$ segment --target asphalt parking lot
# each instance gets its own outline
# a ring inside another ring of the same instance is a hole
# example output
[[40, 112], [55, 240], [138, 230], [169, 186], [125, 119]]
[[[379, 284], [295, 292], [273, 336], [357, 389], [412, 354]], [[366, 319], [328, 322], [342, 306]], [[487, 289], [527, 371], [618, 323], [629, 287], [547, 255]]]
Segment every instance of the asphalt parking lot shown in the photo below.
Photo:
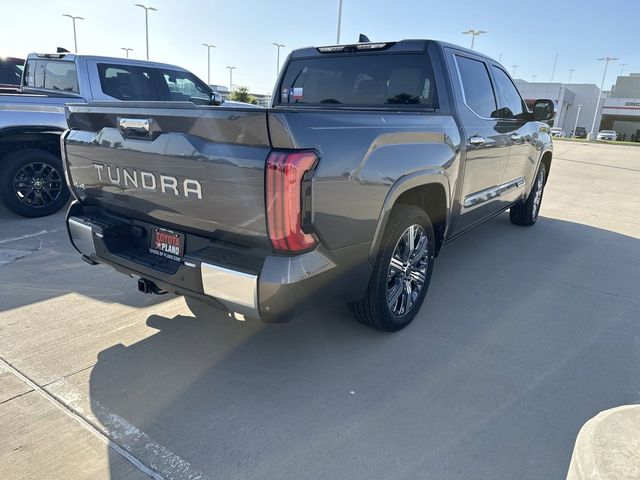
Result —
[[82, 262], [68, 242], [61, 214], [30, 221], [0, 210], [0, 478], [138, 479], [153, 471], [165, 479], [413, 479], [417, 478], [564, 479], [577, 433], [587, 420], [608, 407], [640, 403], [640, 148], [628, 146], [586, 145], [558, 141], [540, 219], [532, 229], [514, 227], [504, 214], [447, 246], [437, 260], [427, 301], [411, 326], [397, 334], [383, 334], [355, 323], [342, 305], [329, 305], [281, 326], [237, 321], [194, 304], [194, 315], [181, 297], [139, 295], [134, 281], [101, 266], [91, 267]]

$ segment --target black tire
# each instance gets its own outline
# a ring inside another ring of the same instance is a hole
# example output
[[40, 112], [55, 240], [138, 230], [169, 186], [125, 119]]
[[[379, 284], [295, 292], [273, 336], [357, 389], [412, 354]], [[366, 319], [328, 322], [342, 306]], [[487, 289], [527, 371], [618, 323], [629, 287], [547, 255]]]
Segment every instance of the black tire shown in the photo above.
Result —
[[546, 165], [541, 163], [530, 194], [525, 202], [515, 205], [510, 208], [510, 219], [513, 224], [523, 226], [531, 226], [536, 223], [541, 205], [546, 181]]
[[5, 155], [0, 161], [0, 196], [7, 207], [16, 214], [27, 217], [40, 217], [52, 214], [61, 209], [67, 202], [69, 198], [69, 191], [66, 185], [61, 161], [59, 157], [52, 153], [44, 150], [28, 148], [16, 150]]
[[[393, 332], [403, 328], [411, 322], [419, 310], [424, 300], [431, 278], [435, 249], [435, 238], [432, 224], [428, 216], [422, 209], [411, 205], [399, 204], [394, 207], [383, 237], [381, 245], [373, 270], [365, 298], [349, 304], [350, 311], [359, 322], [383, 331]], [[413, 271], [407, 274], [407, 268], [411, 269], [411, 254], [404, 264], [404, 274], [402, 268], [395, 268], [391, 263], [396, 248], [400, 248], [407, 232], [411, 226], [421, 226], [422, 232], [417, 229], [419, 238], [426, 237], [426, 244], [424, 252], [420, 254], [421, 260]], [[389, 289], [391, 284], [400, 286], [401, 295], [405, 297], [405, 287], [408, 280], [412, 286], [418, 286], [413, 277], [417, 273], [425, 277], [420, 289], [414, 298], [412, 290], [408, 295], [409, 306], [402, 314], [401, 299], [396, 298], [396, 302], [391, 307], [388, 295], [392, 297], [394, 292]], [[400, 305], [400, 312], [393, 310]], [[421, 268], [424, 267], [424, 275]]]

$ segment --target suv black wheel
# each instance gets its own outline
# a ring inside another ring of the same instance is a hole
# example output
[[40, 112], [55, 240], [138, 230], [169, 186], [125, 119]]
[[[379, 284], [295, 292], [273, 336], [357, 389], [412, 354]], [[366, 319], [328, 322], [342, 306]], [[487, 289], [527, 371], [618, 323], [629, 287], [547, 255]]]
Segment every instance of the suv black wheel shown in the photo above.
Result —
[[376, 260], [366, 295], [363, 299], [349, 304], [350, 310], [358, 321], [384, 331], [396, 331], [402, 329], [411, 322], [423, 303], [431, 278], [435, 248], [435, 239], [432, 224], [427, 214], [416, 206], [400, 204], [395, 206], [383, 237], [381, 247]]
[[546, 179], [546, 167], [544, 163], [541, 163], [531, 192], [526, 202], [510, 207], [510, 219], [513, 224], [524, 226], [531, 226], [536, 223], [542, 201]]
[[65, 183], [64, 175], [60, 158], [50, 152], [37, 149], [21, 149], [9, 153], [0, 160], [0, 195], [8, 208], [17, 214], [27, 217], [39, 217], [49, 215], [57, 211], [65, 205], [69, 197], [69, 191]]

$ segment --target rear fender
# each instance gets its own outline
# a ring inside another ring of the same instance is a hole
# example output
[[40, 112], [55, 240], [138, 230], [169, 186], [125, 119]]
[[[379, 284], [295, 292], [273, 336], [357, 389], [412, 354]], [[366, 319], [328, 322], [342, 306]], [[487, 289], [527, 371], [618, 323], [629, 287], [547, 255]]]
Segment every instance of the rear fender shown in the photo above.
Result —
[[12, 151], [18, 148], [35, 148], [48, 151], [59, 156], [60, 156], [59, 145], [59, 139], [63, 130], [59, 130], [50, 126], [25, 126], [21, 127], [11, 127], [0, 130], [0, 156], [5, 153]]

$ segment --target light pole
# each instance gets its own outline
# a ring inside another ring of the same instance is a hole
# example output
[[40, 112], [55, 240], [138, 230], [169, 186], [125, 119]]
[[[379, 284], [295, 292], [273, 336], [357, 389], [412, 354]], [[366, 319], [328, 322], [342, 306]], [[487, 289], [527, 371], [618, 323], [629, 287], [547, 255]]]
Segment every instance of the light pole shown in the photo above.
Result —
[[132, 49], [134, 48], [122, 47], [121, 46], [121, 50], [124, 50], [126, 53], [126, 58], [129, 58], [129, 52], [134, 50]]
[[602, 97], [602, 93], [609, 63], [613, 61], [617, 61], [619, 58], [611, 57], [605, 57], [597, 59], [600, 61], [605, 61], [605, 66], [603, 76], [600, 88], [598, 99], [596, 105], [594, 117], [590, 133], [589, 134], [589, 140], [593, 139], [595, 127], [599, 111], [599, 107], [600, 101]]
[[532, 83], [535, 83], [537, 76], [538, 75], [532, 75]]
[[512, 65], [512, 77], [516, 78], [515, 77], [517, 69], [520, 66], [516, 65]]
[[340, 44], [341, 28], [342, 14], [343, 0], [339, 0], [338, 14], [337, 29], [337, 44]]
[[237, 68], [234, 66], [228, 66], [225, 68], [229, 69], [230, 78], [229, 85], [229, 93], [231, 94], [233, 83], [232, 79], [233, 77], [233, 70]]
[[624, 68], [629, 64], [623, 63], [621, 64], [620, 65], [620, 74], [618, 75], [622, 76], [623, 74]]
[[571, 84], [573, 72], [576, 70], [574, 69], [569, 69], [569, 78], [568, 83]]
[[72, 21], [73, 26], [74, 44], [74, 52], [77, 53], [77, 43], [76, 24], [76, 20], [84, 20], [84, 18], [79, 16], [73, 16], [69, 14], [64, 14], [61, 16], [70, 18]]
[[466, 31], [461, 33], [471, 35], [471, 50], [473, 50], [474, 49], [475, 37], [480, 35], [483, 34], [487, 33], [486, 31], [470, 29]]
[[582, 106], [583, 105], [579, 104], [578, 107], [575, 124], [574, 127], [573, 131], [572, 138], [576, 138], [576, 131], [580, 114], [580, 113]]
[[146, 59], [149, 60], [149, 44], [148, 23], [148, 12], [151, 11], [157, 11], [157, 9], [153, 7], [148, 7], [142, 4], [135, 4], [135, 6], [142, 8], [145, 10], [145, 21], [146, 43]]
[[203, 43], [202, 45], [206, 47], [207, 47], [207, 53], [208, 61], [207, 66], [208, 64], [208, 71], [207, 69], [208, 74], [207, 79], [207, 84], [210, 85], [211, 83], [211, 78], [210, 80], [211, 74], [211, 67], [210, 56], [211, 48], [216, 48], [216, 46], [212, 44]]
[[553, 82], [555, 75], [559, 53], [556, 53], [553, 67], [552, 71], [551, 78], [550, 82], [553, 83]]
[[278, 76], [280, 68], [280, 49], [281, 47], [285, 47], [287, 45], [277, 43], [273, 43], [271, 44], [277, 47], [277, 60], [276, 77]]
[[502, 61], [503, 56], [502, 52], [499, 56], [498, 63], [501, 63]]

